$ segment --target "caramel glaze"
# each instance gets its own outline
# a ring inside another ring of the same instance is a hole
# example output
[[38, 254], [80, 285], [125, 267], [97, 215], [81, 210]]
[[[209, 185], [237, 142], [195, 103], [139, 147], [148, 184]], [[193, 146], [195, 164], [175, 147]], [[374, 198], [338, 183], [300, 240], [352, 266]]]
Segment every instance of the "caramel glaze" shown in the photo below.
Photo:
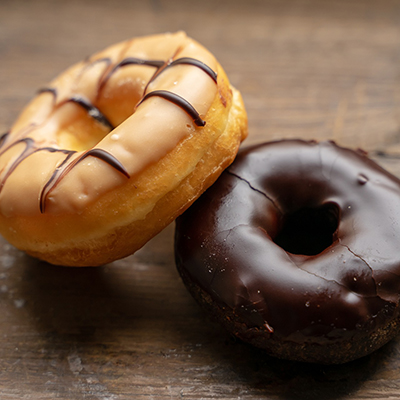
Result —
[[[207, 298], [226, 314], [226, 320], [234, 319], [237, 336], [268, 349], [268, 340], [297, 344], [302, 349], [303, 344], [324, 345], [346, 341], [352, 345], [366, 333], [372, 338], [383, 327], [396, 324], [399, 316], [400, 274], [400, 181], [366, 157], [364, 153], [342, 148], [329, 141], [321, 143], [290, 140], [259, 145], [241, 151], [235, 161], [221, 176], [218, 181], [177, 220], [175, 245], [177, 266], [188, 285], [200, 288], [202, 299]], [[310, 218], [313, 214], [325, 227], [298, 217], [302, 213]], [[365, 354], [383, 344], [366, 345]], [[294, 237], [290, 238], [290, 233], [281, 234], [291, 224]], [[330, 236], [328, 241], [315, 244], [320, 236]], [[301, 221], [300, 226], [295, 227], [294, 217]], [[384, 340], [389, 340], [396, 332], [390, 332]], [[350, 354], [349, 358], [338, 358], [339, 362], [354, 357]], [[307, 361], [307, 357], [293, 357]], [[308, 221], [315, 227], [307, 228]]]
[[[70, 170], [81, 161], [90, 156], [100, 159], [116, 170], [120, 172], [129, 179], [130, 176], [122, 164], [111, 154], [101, 149], [90, 149], [82, 153], [78, 158], [72, 159], [75, 151], [50, 147], [41, 147], [35, 143], [34, 139], [26, 137], [8, 143], [9, 131], [0, 137], [0, 155], [15, 146], [16, 144], [25, 143], [25, 148], [8, 169], [0, 182], [0, 192], [3, 187], [8, 177], [25, 158], [38, 151], [59, 152], [66, 154], [65, 158], [55, 170], [49, 180], [44, 186], [40, 195], [40, 212], [44, 214], [47, 196]], [[188, 57], [184, 57], [173, 60], [164, 61], [158, 60], [145, 60], [131, 57], [127, 57], [113, 66], [110, 58], [104, 58], [96, 60], [91, 64], [101, 62], [107, 63], [109, 72], [102, 77], [98, 84], [98, 95], [103, 88], [112, 74], [120, 68], [133, 64], [156, 68], [156, 71], [146, 86], [142, 99], [138, 102], [137, 107], [148, 98], [155, 96], [161, 97], [173, 103], [183, 109], [193, 120], [197, 126], [204, 126], [206, 122], [201, 119], [199, 114], [189, 102], [180, 96], [172, 92], [163, 90], [158, 90], [146, 93], [148, 85], [158, 77], [165, 69], [181, 64], [190, 65], [201, 69], [212, 78], [217, 83], [217, 74], [204, 63], [196, 59]], [[85, 97], [78, 95], [74, 95], [61, 103], [56, 107], [61, 107], [70, 102], [74, 103], [83, 108], [89, 116], [109, 130], [112, 131], [114, 127], [105, 115]], [[54, 102], [56, 102], [57, 96], [57, 88], [47, 87], [39, 90], [37, 94], [50, 93], [54, 98]], [[31, 125], [28, 128], [28, 133], [40, 127], [40, 125]], [[27, 132], [19, 132], [16, 136], [25, 135]], [[90, 63], [84, 66], [85, 68], [89, 67]]]

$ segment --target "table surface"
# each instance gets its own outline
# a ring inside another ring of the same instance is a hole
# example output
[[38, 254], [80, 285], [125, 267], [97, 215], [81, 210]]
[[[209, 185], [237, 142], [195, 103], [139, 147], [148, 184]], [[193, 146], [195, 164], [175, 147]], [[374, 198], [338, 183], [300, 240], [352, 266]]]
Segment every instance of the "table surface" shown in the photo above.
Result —
[[[225, 68], [232, 82], [243, 94], [249, 117], [250, 143], [285, 137], [332, 139], [346, 146], [364, 148], [383, 165], [395, 174], [400, 175], [400, 1], [374, 1], [298, 0], [272, 1], [204, 0], [200, 2], [179, 0], [127, 1], [95, 1], [5, 0], [0, 3], [0, 132], [7, 131], [22, 108], [37, 90], [69, 65], [106, 46], [130, 37], [167, 31], [184, 30], [211, 50]], [[400, 399], [400, 338], [368, 357], [340, 366], [317, 366], [273, 359], [262, 352], [235, 340], [202, 312], [183, 286], [174, 265], [173, 248], [173, 224], [134, 255], [104, 267], [76, 269], [54, 267], [30, 258], [0, 239], [0, 399], [99, 399], [103, 400], [154, 399]]]

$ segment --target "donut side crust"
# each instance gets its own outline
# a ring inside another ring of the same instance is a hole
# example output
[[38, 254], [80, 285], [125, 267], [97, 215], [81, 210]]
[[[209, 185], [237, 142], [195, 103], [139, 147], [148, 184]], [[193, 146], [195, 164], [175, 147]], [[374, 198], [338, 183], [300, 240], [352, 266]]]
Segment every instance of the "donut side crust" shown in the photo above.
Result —
[[329, 365], [346, 363], [371, 354], [399, 334], [400, 326], [398, 319], [391, 319], [384, 325], [366, 335], [362, 329], [349, 339], [336, 341], [328, 344], [308, 343], [299, 343], [277, 337], [266, 327], [253, 328], [248, 326], [235, 312], [231, 307], [218, 303], [205, 291], [190, 278], [177, 259], [177, 268], [184, 284], [195, 300], [211, 319], [220, 324], [232, 335], [241, 340], [265, 351], [268, 355], [282, 359], [310, 363]]

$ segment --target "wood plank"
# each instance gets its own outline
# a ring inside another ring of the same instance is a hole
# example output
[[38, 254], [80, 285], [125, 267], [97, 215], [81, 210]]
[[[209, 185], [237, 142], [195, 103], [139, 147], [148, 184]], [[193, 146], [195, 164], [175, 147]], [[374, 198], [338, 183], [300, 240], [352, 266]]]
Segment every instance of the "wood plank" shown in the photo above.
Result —
[[[256, 349], [234, 340], [200, 310], [186, 291], [175, 269], [173, 251], [173, 224], [131, 257], [100, 268], [71, 269], [53, 267], [28, 257], [0, 239], [0, 399], [227, 399], [400, 399], [400, 338], [368, 357], [342, 366], [322, 367], [272, 359]], [[31, 1], [0, 1], [0, 132], [7, 131], [23, 106], [38, 89], [69, 65], [106, 46], [133, 36], [183, 29], [211, 50], [226, 69], [233, 84], [242, 91], [249, 114], [250, 143], [285, 137], [332, 139], [349, 146], [367, 148], [381, 164], [399, 176], [400, 77], [400, 2], [392, 0], [375, 2], [366, 0], [338, 1], [300, 0], [274, 1], [252, 0], [247, 1], [231, 0], [192, 2], [181, 0], [160, 0], [133, 2], [127, 0], [58, 2], [49, 0]]]

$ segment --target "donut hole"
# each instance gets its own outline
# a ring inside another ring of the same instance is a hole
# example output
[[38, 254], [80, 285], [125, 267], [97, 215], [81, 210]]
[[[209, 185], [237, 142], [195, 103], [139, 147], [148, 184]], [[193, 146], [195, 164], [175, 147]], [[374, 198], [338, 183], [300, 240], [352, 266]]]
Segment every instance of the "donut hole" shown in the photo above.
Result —
[[338, 205], [334, 203], [328, 203], [318, 207], [303, 208], [291, 213], [286, 214], [282, 219], [280, 228], [273, 241], [286, 251], [295, 254], [306, 255], [310, 256], [319, 254], [333, 244], [336, 239], [336, 234], [339, 224], [340, 209]]
[[[56, 139], [60, 148], [75, 151], [84, 151], [90, 149], [96, 145], [110, 132], [110, 128], [92, 118], [88, 112], [78, 105], [72, 103], [66, 103], [58, 112], [63, 114], [54, 116], [58, 119], [59, 123], [54, 126], [57, 128], [56, 135]], [[49, 125], [53, 123], [53, 120], [49, 120]]]

